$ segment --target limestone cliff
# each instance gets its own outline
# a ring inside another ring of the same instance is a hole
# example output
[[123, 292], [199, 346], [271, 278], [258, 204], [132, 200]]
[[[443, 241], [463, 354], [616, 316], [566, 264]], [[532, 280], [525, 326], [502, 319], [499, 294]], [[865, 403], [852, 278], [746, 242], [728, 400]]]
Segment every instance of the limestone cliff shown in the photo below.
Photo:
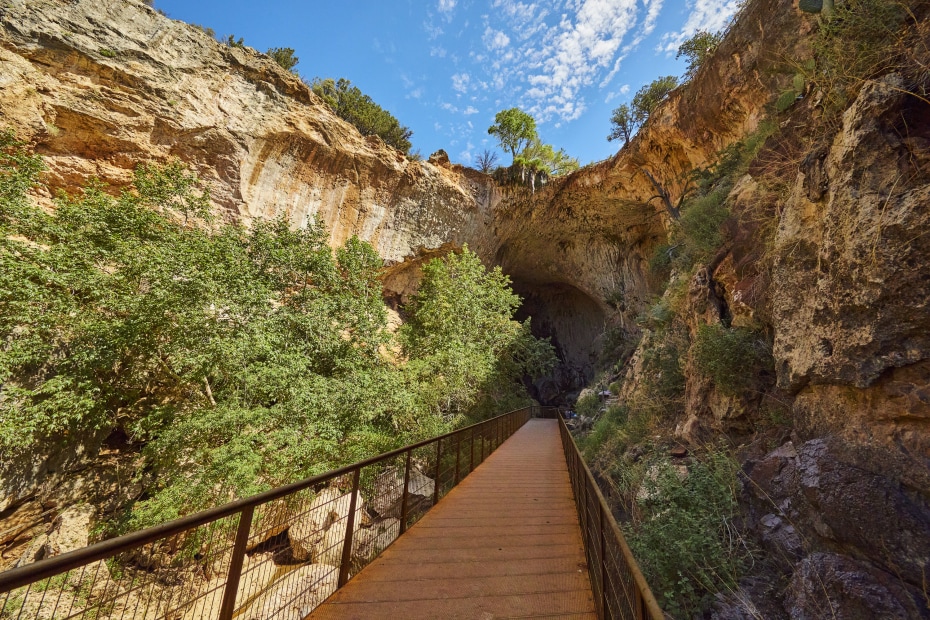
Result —
[[376, 137], [363, 138], [352, 126], [335, 116], [299, 78], [250, 48], [226, 47], [195, 27], [168, 18], [138, 1], [117, 0], [69, 2], [16, 0], [0, 6], [0, 122], [34, 144], [48, 165], [48, 197], [58, 190], [75, 191], [94, 176], [118, 187], [127, 183], [132, 170], [142, 161], [178, 158], [192, 166], [208, 184], [218, 212], [247, 224], [255, 218], [285, 217], [296, 227], [318, 218], [328, 227], [333, 245], [355, 235], [371, 242], [388, 263], [398, 262], [422, 249], [469, 241], [479, 251], [488, 243], [482, 235], [499, 196], [486, 179], [454, 167], [411, 161]]

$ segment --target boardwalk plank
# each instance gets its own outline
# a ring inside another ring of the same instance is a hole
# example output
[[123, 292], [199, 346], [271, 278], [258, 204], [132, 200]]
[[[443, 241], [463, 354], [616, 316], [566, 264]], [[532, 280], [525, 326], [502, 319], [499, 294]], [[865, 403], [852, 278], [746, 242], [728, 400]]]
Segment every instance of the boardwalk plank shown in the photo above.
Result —
[[451, 618], [535, 618], [592, 619], [596, 615], [577, 519], [556, 420], [530, 420], [402, 537], [309, 616], [309, 620]]

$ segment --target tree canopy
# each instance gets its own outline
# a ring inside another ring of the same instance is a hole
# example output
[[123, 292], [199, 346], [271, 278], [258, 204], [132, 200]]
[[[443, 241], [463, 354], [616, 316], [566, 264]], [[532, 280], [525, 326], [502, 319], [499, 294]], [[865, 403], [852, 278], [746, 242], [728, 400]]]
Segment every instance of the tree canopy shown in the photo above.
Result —
[[42, 172], [42, 158], [30, 154], [7, 133], [0, 133], [0, 340], [0, 454], [11, 461], [62, 444], [120, 431], [143, 450], [145, 471], [154, 473], [154, 483], [114, 529], [123, 530], [145, 526], [337, 467], [408, 442], [448, 430], [451, 425], [530, 402], [519, 378], [542, 371], [552, 359], [551, 347], [511, 317], [519, 302], [500, 270], [487, 271], [470, 251], [428, 264], [401, 340], [406, 357], [393, 356], [395, 337], [389, 332], [379, 276], [382, 260], [368, 244], [353, 237], [335, 251], [327, 245], [329, 235], [319, 223], [295, 230], [284, 220], [254, 223], [250, 230], [209, 220], [209, 198], [194, 175], [179, 163], [138, 167], [133, 187], [115, 197], [94, 183], [77, 196], [61, 196], [51, 214], [33, 205], [26, 194]]
[[278, 47], [267, 49], [266, 54], [270, 57], [280, 66], [286, 70], [294, 72], [294, 68], [299, 62], [299, 58], [294, 55], [294, 49], [287, 47], [282, 48]]
[[608, 141], [623, 139], [626, 146], [638, 128], [642, 126], [656, 108], [678, 84], [678, 78], [674, 76], [663, 76], [640, 88], [635, 94], [630, 104], [622, 104], [613, 111], [611, 118], [611, 132], [607, 137]]
[[515, 160], [518, 154], [538, 138], [535, 119], [531, 115], [515, 107], [497, 113], [495, 117], [495, 124], [488, 128], [488, 134], [497, 136], [501, 148], [509, 151]]
[[376, 103], [348, 80], [341, 78], [337, 80], [315, 78], [311, 84], [311, 89], [326, 102], [336, 114], [354, 125], [363, 136], [377, 135], [387, 144], [407, 154], [412, 146], [409, 140], [413, 133], [408, 127], [402, 126], [395, 117]]
[[688, 64], [685, 73], [687, 79], [692, 78], [703, 64], [707, 58], [711, 56], [724, 37], [721, 33], [711, 33], [704, 30], [700, 30], [679, 46], [676, 56], [678, 58], [684, 56]]
[[556, 151], [552, 145], [543, 143], [538, 139], [534, 139], [520, 154], [517, 158], [517, 163], [522, 163], [536, 170], [544, 172], [548, 175], [556, 176], [569, 173], [580, 168], [577, 158], [570, 157], [562, 148]]

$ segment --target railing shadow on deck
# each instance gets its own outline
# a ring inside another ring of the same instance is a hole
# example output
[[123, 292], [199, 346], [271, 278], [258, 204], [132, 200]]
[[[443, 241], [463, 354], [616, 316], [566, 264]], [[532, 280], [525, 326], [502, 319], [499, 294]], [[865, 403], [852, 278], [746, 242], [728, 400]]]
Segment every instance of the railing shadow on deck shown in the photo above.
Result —
[[305, 616], [392, 543], [530, 418], [543, 412], [539, 407], [526, 407], [308, 479], [65, 554], [0, 573], [0, 619], [93, 618], [200, 620]]

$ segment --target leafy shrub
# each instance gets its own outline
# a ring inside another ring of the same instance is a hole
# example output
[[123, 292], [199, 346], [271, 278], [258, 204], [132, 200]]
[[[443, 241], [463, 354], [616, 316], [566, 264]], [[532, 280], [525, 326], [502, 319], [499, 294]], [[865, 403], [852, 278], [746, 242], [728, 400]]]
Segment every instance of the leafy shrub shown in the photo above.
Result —
[[680, 226], [685, 242], [686, 250], [692, 260], [706, 258], [716, 250], [723, 242], [723, 236], [721, 232], [721, 226], [730, 214], [725, 204], [730, 187], [727, 185], [717, 188], [705, 196], [698, 197], [690, 200], [680, 219]]
[[592, 418], [596, 417], [599, 413], [601, 409], [601, 402], [599, 397], [594, 393], [589, 393], [578, 399], [575, 405], [575, 412], [580, 416], [584, 416]]
[[320, 96], [337, 115], [354, 125], [363, 136], [377, 135], [387, 144], [407, 154], [411, 147], [410, 138], [413, 132], [408, 128], [401, 125], [395, 117], [376, 103], [348, 80], [341, 78], [337, 80], [315, 78], [310, 85], [313, 92]]
[[647, 385], [658, 398], [665, 400], [677, 400], [684, 396], [685, 379], [680, 360], [681, 352], [674, 338], [661, 339], [652, 347], [644, 351], [643, 358], [643, 369], [646, 375]]
[[663, 609], [673, 616], [682, 618], [700, 616], [709, 606], [716, 592], [734, 589], [745, 568], [749, 554], [733, 523], [738, 512], [737, 499], [737, 481], [738, 463], [722, 451], [713, 451], [701, 460], [692, 462], [684, 475], [666, 457], [651, 464], [642, 478], [642, 491], [637, 495], [640, 516], [625, 529], [629, 543]]
[[698, 370], [712, 379], [717, 387], [727, 394], [736, 395], [748, 388], [754, 383], [756, 374], [763, 365], [770, 361], [770, 355], [767, 351], [767, 347], [757, 332], [744, 328], [734, 328], [728, 329], [719, 324], [699, 326], [692, 352]]
[[680, 57], [684, 56], [687, 62], [686, 74], [686, 78], [689, 79], [693, 77], [704, 63], [711, 57], [723, 38], [723, 33], [713, 33], [703, 30], [699, 30], [691, 37], [682, 43], [677, 50], [676, 59]]
[[280, 66], [286, 70], [294, 72], [294, 68], [299, 62], [299, 58], [294, 53], [294, 49], [287, 47], [275, 47], [267, 50], [266, 54]]

